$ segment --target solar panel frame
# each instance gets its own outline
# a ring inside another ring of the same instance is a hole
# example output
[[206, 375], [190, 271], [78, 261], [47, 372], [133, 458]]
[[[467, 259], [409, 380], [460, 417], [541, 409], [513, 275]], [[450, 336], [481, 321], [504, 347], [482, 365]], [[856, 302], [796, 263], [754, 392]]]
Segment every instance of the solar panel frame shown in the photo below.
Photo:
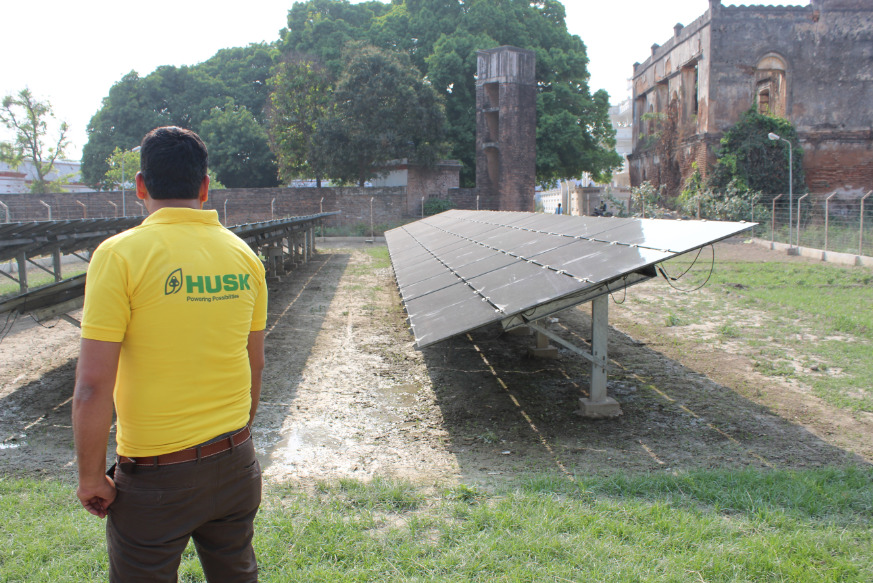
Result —
[[417, 345], [423, 347], [501, 320], [506, 321], [526, 312], [543, 312], [542, 306], [572, 307], [575, 296], [589, 302], [592, 291], [603, 288], [607, 294], [654, 276], [654, 264], [736, 234], [752, 227], [753, 223], [698, 221], [675, 221], [558, 215], [496, 211], [470, 211], [452, 210], [385, 232], [386, 239], [400, 293], [406, 307]]

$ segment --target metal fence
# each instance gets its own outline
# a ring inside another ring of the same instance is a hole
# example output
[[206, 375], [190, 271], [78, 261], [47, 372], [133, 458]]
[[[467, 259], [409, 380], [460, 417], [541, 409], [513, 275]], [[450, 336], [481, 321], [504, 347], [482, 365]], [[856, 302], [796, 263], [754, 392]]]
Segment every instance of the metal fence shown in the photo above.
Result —
[[[862, 195], [852, 195], [834, 192], [829, 194], [758, 195], [753, 200], [742, 195], [715, 201], [698, 202], [696, 208], [691, 210], [689, 218], [716, 220], [742, 220], [758, 223], [752, 230], [753, 236], [773, 242], [826, 251], [873, 257], [873, 190]], [[658, 216], [656, 207], [647, 206], [645, 197], [635, 196], [632, 201], [631, 212], [638, 216]]]
[[788, 195], [778, 195], [767, 203], [762, 201], [753, 206], [748, 220], [759, 223], [754, 230], [755, 236], [790, 245], [865, 256], [873, 256], [873, 190], [864, 195], [851, 197], [834, 193], [827, 195], [795, 195], [790, 201]]

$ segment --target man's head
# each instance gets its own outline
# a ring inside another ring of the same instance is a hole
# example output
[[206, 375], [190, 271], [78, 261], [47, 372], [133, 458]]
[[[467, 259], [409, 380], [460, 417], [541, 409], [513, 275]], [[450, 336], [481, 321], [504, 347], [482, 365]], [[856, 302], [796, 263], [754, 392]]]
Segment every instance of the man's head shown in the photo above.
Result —
[[141, 162], [140, 171], [145, 187], [152, 198], [157, 200], [168, 199], [196, 199], [200, 197], [201, 187], [207, 174], [208, 153], [205, 145], [197, 134], [189, 130], [173, 126], [158, 127], [149, 132], [141, 142]]

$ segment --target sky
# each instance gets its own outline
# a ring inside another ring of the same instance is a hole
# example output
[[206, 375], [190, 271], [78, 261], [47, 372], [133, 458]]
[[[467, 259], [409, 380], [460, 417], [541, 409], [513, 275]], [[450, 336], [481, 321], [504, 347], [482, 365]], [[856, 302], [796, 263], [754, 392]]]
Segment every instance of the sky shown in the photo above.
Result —
[[[43, 0], [37, 4], [41, 13], [34, 14], [34, 4], [10, 1], [3, 9], [3, 30], [0, 36], [0, 96], [13, 94], [27, 86], [38, 99], [50, 101], [57, 119], [68, 122], [70, 129], [67, 159], [78, 160], [87, 138], [86, 127], [113, 85], [133, 69], [143, 77], [162, 65], [192, 65], [208, 59], [220, 49], [276, 40], [294, 0], [256, 0], [243, 4], [221, 0], [153, 0], [146, 2]], [[708, 0], [612, 0], [564, 0], [568, 32], [579, 35], [588, 48], [591, 91], [607, 89], [614, 105], [628, 96], [628, 79], [632, 74], [634, 62], [643, 62], [650, 54], [651, 44], [662, 44], [672, 36], [675, 23], [689, 24], [708, 9]], [[808, 0], [749, 0], [756, 4], [808, 5]], [[0, 128], [0, 139], [9, 140], [11, 136]], [[742, 3], [722, 0], [725, 5]]]

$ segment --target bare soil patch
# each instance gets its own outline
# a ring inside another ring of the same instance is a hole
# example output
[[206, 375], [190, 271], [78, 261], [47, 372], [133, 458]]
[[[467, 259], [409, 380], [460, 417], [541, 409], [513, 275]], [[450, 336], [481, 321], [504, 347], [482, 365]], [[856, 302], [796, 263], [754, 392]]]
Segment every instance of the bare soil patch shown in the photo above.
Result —
[[[527, 357], [532, 338], [505, 334], [498, 328], [484, 329], [420, 351], [413, 346], [390, 267], [372, 268], [377, 263], [366, 244], [332, 249], [323, 244], [315, 259], [278, 282], [272, 282], [267, 341], [268, 364], [254, 436], [268, 480], [309, 485], [327, 479], [391, 476], [426, 484], [462, 482], [492, 483], [543, 470], [571, 475], [674, 471], [702, 468], [747, 467], [801, 468], [872, 462], [873, 423], [868, 417], [834, 410], [798, 386], [754, 372], [742, 348], [733, 351], [703, 342], [690, 351], [669, 336], [683, 332], [662, 327], [646, 310], [610, 303], [610, 394], [622, 404], [623, 416], [609, 420], [589, 420], [576, 414], [578, 398], [587, 394], [588, 364], [563, 348], [555, 361]], [[0, 473], [74, 476], [70, 408], [79, 330], [60, 320], [50, 330], [21, 317], [0, 344]], [[563, 312], [554, 327], [565, 337], [583, 345], [589, 333], [589, 306]], [[806, 261], [757, 247], [719, 244], [718, 257], [741, 252], [746, 259]], [[652, 282], [629, 289], [628, 295], [672, 293], [668, 287]]]

